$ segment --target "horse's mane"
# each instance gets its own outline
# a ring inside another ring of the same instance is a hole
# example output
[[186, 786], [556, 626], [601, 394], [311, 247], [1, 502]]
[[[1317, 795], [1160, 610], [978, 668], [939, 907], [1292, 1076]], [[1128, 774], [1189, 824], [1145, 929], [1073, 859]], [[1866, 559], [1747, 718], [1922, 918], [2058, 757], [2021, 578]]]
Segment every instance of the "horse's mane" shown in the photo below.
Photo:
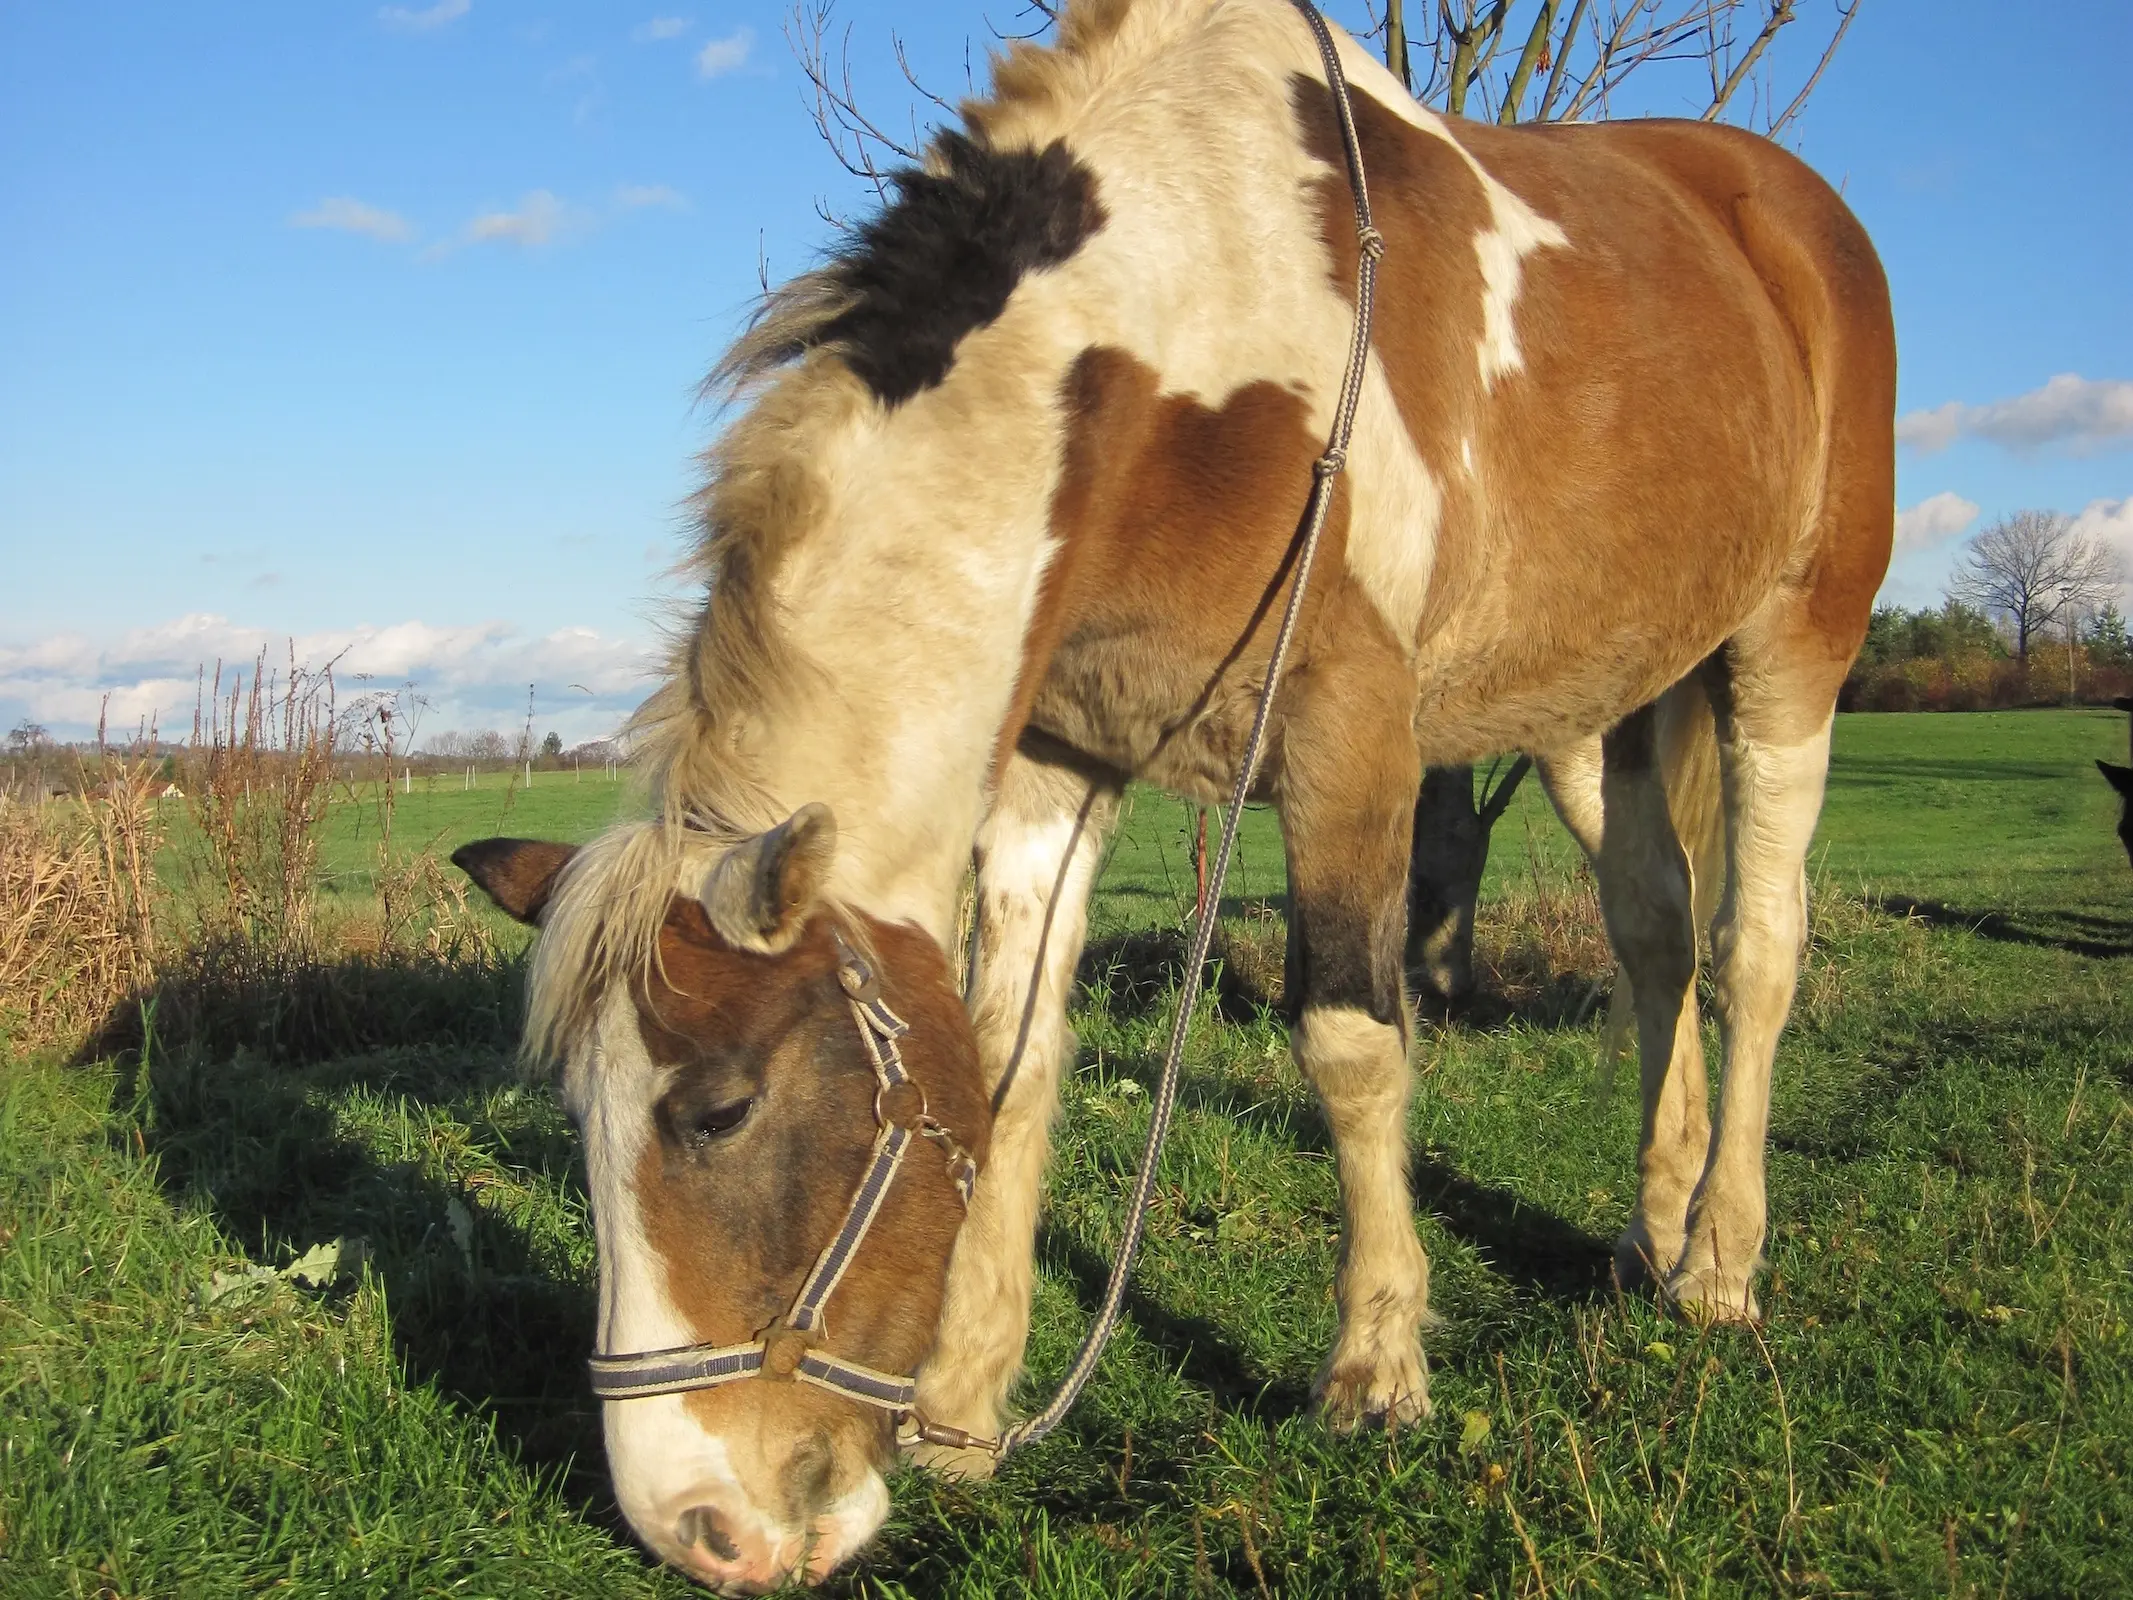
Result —
[[611, 976], [653, 963], [669, 896], [692, 891], [713, 854], [784, 819], [752, 755], [761, 734], [793, 700], [819, 685], [815, 666], [786, 642], [772, 578], [786, 553], [823, 523], [819, 443], [871, 406], [891, 407], [944, 376], [961, 333], [995, 315], [1024, 270], [1063, 260], [1103, 216], [1090, 178], [1061, 142], [1103, 89], [1225, 0], [1068, 0], [1051, 43], [1018, 41], [994, 61], [990, 93], [959, 106], [962, 127], [937, 134], [918, 166], [891, 174], [888, 200], [815, 267], [767, 294], [704, 383], [705, 399], [743, 407], [703, 457], [704, 485], [691, 502], [698, 538], [682, 569], [700, 581], [704, 598], [669, 627], [663, 682], [632, 717], [626, 731], [655, 810], [654, 820], [613, 828], [573, 860], [552, 900], [529, 983], [528, 1055], [555, 1060]]

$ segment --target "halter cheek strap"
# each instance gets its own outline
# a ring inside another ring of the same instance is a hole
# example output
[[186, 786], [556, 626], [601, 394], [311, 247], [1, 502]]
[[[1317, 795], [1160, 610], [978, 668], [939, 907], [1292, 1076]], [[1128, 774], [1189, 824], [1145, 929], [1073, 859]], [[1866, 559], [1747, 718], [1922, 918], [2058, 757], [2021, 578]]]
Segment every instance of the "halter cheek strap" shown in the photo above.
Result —
[[[978, 1174], [975, 1160], [929, 1112], [923, 1091], [904, 1066], [898, 1042], [909, 1027], [885, 1002], [871, 966], [838, 935], [838, 976], [876, 1080], [874, 1107], [878, 1135], [840, 1225], [811, 1268], [788, 1312], [759, 1339], [726, 1346], [696, 1345], [622, 1355], [595, 1355], [588, 1360], [594, 1395], [603, 1400], [621, 1400], [697, 1390], [755, 1377], [803, 1382], [893, 1413], [908, 1412], [916, 1395], [914, 1377], [887, 1373], [818, 1349], [816, 1342], [828, 1336], [825, 1308], [882, 1211], [895, 1178], [915, 1138], [928, 1138], [944, 1150], [951, 1180], [966, 1207]], [[909, 1124], [894, 1119], [891, 1102], [908, 1090], [917, 1093], [917, 1114]]]

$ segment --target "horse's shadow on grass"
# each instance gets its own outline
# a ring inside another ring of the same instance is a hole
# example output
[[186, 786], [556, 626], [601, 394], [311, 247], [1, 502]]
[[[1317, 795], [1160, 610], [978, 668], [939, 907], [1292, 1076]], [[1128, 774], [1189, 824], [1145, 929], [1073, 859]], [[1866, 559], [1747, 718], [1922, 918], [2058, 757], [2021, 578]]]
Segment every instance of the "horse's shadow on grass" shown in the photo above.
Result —
[[[557, 1474], [566, 1496], [626, 1540], [605, 1474], [599, 1415], [580, 1366], [597, 1309], [588, 1271], [560, 1257], [558, 1242], [476, 1198], [493, 1164], [572, 1211], [586, 1206], [579, 1145], [541, 1090], [526, 1088], [512, 1058], [519, 975], [511, 966], [353, 960], [273, 974], [188, 972], [116, 1009], [86, 1053], [134, 1062], [120, 1099], [141, 1104], [161, 1185], [177, 1204], [201, 1207], [256, 1260], [279, 1266], [319, 1241], [360, 1236], [385, 1295], [395, 1353], [411, 1383], [433, 1382], [489, 1427], [522, 1466]], [[1508, 1191], [1473, 1180], [1438, 1152], [1422, 1152], [1412, 1168], [1417, 1201], [1514, 1285], [1558, 1299], [1588, 1299], [1605, 1290], [1606, 1245]], [[1178, 1312], [1136, 1288], [1127, 1305], [1141, 1334], [1221, 1405], [1273, 1422], [1308, 1408], [1308, 1374], [1262, 1374], [1218, 1322]], [[1084, 969], [1108, 973], [1108, 1003], [1131, 1011], [1165, 1004], [1183, 948], [1175, 935], [1141, 935], [1092, 950]], [[1194, 1078], [1191, 1099], [1310, 1150], [1331, 1148], [1316, 1108], [1247, 1105], [1231, 1085]], [[1053, 1229], [1040, 1235], [1039, 1256], [1089, 1307], [1098, 1303], [1110, 1265]], [[1243, 962], [1227, 963], [1215, 999], [1231, 1021], [1264, 1019], [1271, 1001]], [[388, 1156], [349, 1123], [370, 1106], [407, 1146]]]
[[1871, 895], [1865, 903], [1875, 911], [1900, 920], [1916, 920], [1937, 928], [1963, 931], [1991, 941], [2058, 950], [2090, 958], [2109, 959], [2133, 956], [2133, 922], [2062, 910], [1981, 911], [1899, 894]]
[[[1592, 1301], [1612, 1291], [1611, 1245], [1506, 1188], [1478, 1181], [1461, 1170], [1447, 1151], [1421, 1150], [1412, 1159], [1410, 1178], [1417, 1206], [1478, 1252], [1494, 1273], [1519, 1289], [1562, 1301]], [[1085, 997], [1123, 1019], [1169, 1013], [1182, 969], [1185, 941], [1176, 930], [1135, 932], [1091, 943], [1079, 969]], [[1263, 1095], [1221, 1077], [1189, 1073], [1180, 1087], [1180, 1102], [1282, 1139], [1300, 1152], [1331, 1153], [1332, 1138], [1315, 1099], [1270, 1106]], [[1517, 1022], [1544, 1028], [1576, 1025], [1589, 1002], [1589, 984], [1573, 974], [1550, 974], [1517, 998], [1486, 992], [1431, 1017], [1440, 1026], [1486, 1028]], [[1217, 1013], [1230, 1022], [1254, 1022], [1280, 1009], [1263, 980], [1271, 965], [1263, 954], [1246, 950], [1216, 966], [1209, 983]], [[1238, 1390], [1241, 1364], [1233, 1351], [1210, 1357], [1210, 1388]], [[1193, 1335], [1174, 1354], [1211, 1348], [1201, 1342], [1212, 1330], [1180, 1325], [1178, 1331]], [[1148, 1061], [1138, 1075], [1152, 1091], [1158, 1062]], [[1085, 1292], [1092, 1307], [1102, 1290], [1100, 1271]]]
[[[593, 1284], [547, 1241], [477, 1197], [498, 1176], [536, 1187], [562, 1206], [583, 1210], [584, 1188], [577, 1142], [540, 1090], [526, 1087], [509, 1049], [516, 1003], [475, 1004], [516, 978], [412, 963], [391, 972], [362, 961], [310, 970], [304, 982], [367, 997], [379, 1010], [353, 1037], [316, 1023], [292, 1026], [288, 1007], [271, 1027], [225, 995], [202, 993], [197, 972], [117, 1009], [89, 1049], [122, 1059], [119, 1100], [144, 1106], [142, 1139], [174, 1204], [203, 1208], [255, 1260], [278, 1267], [317, 1242], [357, 1236], [385, 1296], [394, 1351], [410, 1384], [432, 1381], [493, 1429], [500, 1444], [526, 1468], [558, 1475], [565, 1493], [591, 1517], [627, 1537], [607, 1484], [597, 1404], [586, 1389], [581, 1362], [596, 1313]], [[398, 1126], [405, 1158], [383, 1155], [344, 1123], [350, 1102], [371, 1104]], [[152, 1020], [143, 1075], [143, 1009]], [[470, 1125], [465, 1151], [448, 1149]], [[431, 1124], [426, 1107], [448, 1112]]]
[[[1159, 1353], [1159, 1364], [1201, 1386], [1221, 1408], [1272, 1421], [1300, 1413], [1309, 1405], [1309, 1385], [1295, 1376], [1258, 1373], [1228, 1333], [1216, 1321], [1173, 1311], [1130, 1280], [1123, 1305], [1139, 1336]], [[1090, 1315], [1100, 1306], [1112, 1264], [1056, 1228], [1041, 1226], [1037, 1244], [1038, 1264], [1072, 1283], [1078, 1301]]]

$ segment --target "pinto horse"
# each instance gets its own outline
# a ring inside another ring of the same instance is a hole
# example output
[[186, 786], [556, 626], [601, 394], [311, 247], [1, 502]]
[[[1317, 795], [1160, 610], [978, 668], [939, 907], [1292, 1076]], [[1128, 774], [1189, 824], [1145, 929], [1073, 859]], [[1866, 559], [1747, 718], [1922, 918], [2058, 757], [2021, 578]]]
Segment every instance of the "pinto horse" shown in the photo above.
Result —
[[[749, 402], [707, 456], [699, 612], [634, 726], [659, 812], [582, 847], [487, 840], [458, 859], [505, 909], [537, 925], [526, 1039], [582, 1128], [599, 1253], [601, 1359], [644, 1382], [603, 1407], [613, 1484], [628, 1521], [659, 1556], [733, 1590], [822, 1577], [870, 1538], [885, 1514], [900, 1374], [913, 1373], [930, 1464], [983, 1472], [993, 1458], [953, 1437], [997, 1433], [1027, 1339], [1041, 1170], [1072, 1043], [1065, 1012], [1102, 845], [1129, 779], [1211, 802], [1233, 777], [1262, 682], [1350, 337], [1359, 247], [1332, 93], [1309, 27], [1288, 0], [1072, 0], [1049, 47], [1017, 44], [885, 208], [824, 266], [778, 291], [716, 375]], [[1343, 1211], [1337, 1334], [1314, 1393], [1336, 1427], [1425, 1417], [1427, 1268], [1407, 1178], [1411, 1024], [1401, 965], [1410, 810], [1422, 767], [1529, 749], [1593, 859], [1643, 1045], [1640, 1186], [1620, 1265], [1700, 1317], [1756, 1317], [1770, 1073], [1806, 930], [1802, 865], [1822, 797], [1832, 711], [1891, 551], [1894, 350], [1886, 283], [1865, 233], [1826, 184], [1779, 148], [1735, 129], [1665, 121], [1511, 129], [1434, 116], [1349, 39], [1339, 41], [1384, 250], [1367, 384], [1275, 712], [1258, 791], [1280, 809], [1289, 873], [1291, 1045], [1333, 1131]], [[1708, 913], [1725, 1061], [1712, 1116], [1691, 1002], [1699, 920]], [[967, 986], [954, 969], [959, 887], [975, 846], [978, 914]], [[662, 1393], [656, 1370], [708, 1350], [732, 1383]], [[875, 1181], [894, 1126], [927, 1134]]]

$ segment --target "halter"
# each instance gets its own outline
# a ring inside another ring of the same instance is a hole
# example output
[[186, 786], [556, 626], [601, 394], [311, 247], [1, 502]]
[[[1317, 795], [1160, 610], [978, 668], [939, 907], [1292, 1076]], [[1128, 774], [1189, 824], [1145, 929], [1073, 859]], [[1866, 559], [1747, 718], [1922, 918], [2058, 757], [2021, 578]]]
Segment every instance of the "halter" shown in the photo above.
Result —
[[[1173, 1028], [1151, 1108], [1150, 1128], [1118, 1255], [1091, 1329], [1054, 1398], [1041, 1412], [991, 1438], [925, 1420], [914, 1408], [916, 1380], [825, 1355], [812, 1344], [823, 1328], [822, 1309], [877, 1216], [915, 1129], [890, 1120], [884, 1108], [891, 1091], [912, 1085], [896, 1047], [907, 1026], [882, 1002], [872, 969], [839, 938], [840, 978], [877, 1077], [875, 1152], [834, 1238], [818, 1260], [788, 1314], [760, 1340], [729, 1346], [692, 1345], [671, 1350], [590, 1358], [594, 1394], [605, 1401], [702, 1389], [749, 1377], [797, 1379], [893, 1414], [900, 1439], [1005, 1456], [1042, 1438], [1058, 1425], [1092, 1375], [1122, 1312], [1125, 1289], [1151, 1204], [1158, 1163], [1175, 1105], [1184, 1049], [1242, 813], [1260, 763], [1271, 713], [1336, 482], [1344, 467], [1368, 357], [1376, 275], [1385, 240], [1374, 225], [1347, 82], [1331, 34], [1312, 0], [1291, 0], [1312, 31], [1335, 106], [1351, 185], [1358, 245], [1357, 290], [1349, 351], [1326, 450], [1313, 464], [1313, 484], [1304, 515], [1293, 584], [1276, 637], [1185, 965]], [[958, 1192], [967, 1208], [977, 1174], [972, 1158], [926, 1111], [922, 1089], [915, 1133], [942, 1142]]]
[[[801, 1381], [902, 1417], [910, 1411], [917, 1387], [913, 1375], [891, 1374], [822, 1351], [816, 1342], [827, 1336], [826, 1306], [884, 1206], [895, 1177], [915, 1137], [934, 1141], [945, 1152], [950, 1179], [967, 1209], [978, 1173], [975, 1161], [945, 1126], [931, 1116], [923, 1089], [905, 1069], [898, 1042], [909, 1026], [885, 1003], [872, 966], [837, 933], [837, 974], [877, 1083], [873, 1104], [877, 1132], [870, 1158], [846, 1208], [842, 1222], [808, 1274], [789, 1310], [760, 1339], [722, 1346], [700, 1344], [622, 1355], [595, 1355], [589, 1359], [593, 1393], [601, 1400], [623, 1400], [705, 1389], [748, 1378]], [[907, 1122], [896, 1120], [889, 1101], [906, 1089], [917, 1095], [917, 1113]]]

